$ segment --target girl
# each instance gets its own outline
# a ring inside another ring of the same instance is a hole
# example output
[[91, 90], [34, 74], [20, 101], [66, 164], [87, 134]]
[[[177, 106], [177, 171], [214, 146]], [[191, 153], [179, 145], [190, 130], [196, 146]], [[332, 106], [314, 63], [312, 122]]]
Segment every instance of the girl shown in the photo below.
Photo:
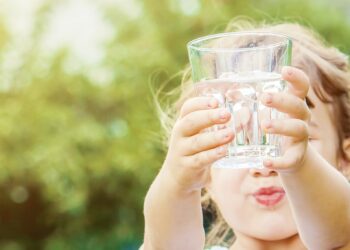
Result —
[[[199, 97], [192, 94], [194, 84], [189, 81], [184, 81], [180, 98], [174, 106], [176, 113], [170, 135], [168, 152], [162, 168], [148, 191], [144, 205], [145, 225], [144, 250], [159, 249], [193, 250], [206, 248], [213, 249], [248, 250], [269, 249], [313, 249], [317, 250], [338, 249], [350, 249], [350, 186], [347, 181], [350, 171], [350, 75], [347, 57], [335, 48], [326, 46], [318, 36], [308, 29], [296, 24], [263, 25], [255, 27], [249, 23], [243, 26], [233, 23], [237, 30], [262, 31], [277, 33], [289, 36], [293, 39], [292, 67], [285, 67], [282, 72], [282, 76], [288, 83], [288, 92], [264, 94], [261, 99], [264, 105], [275, 108], [286, 115], [284, 119], [267, 121], [262, 125], [268, 133], [284, 135], [288, 138], [283, 157], [264, 160], [265, 169], [227, 169], [211, 168], [211, 164], [226, 154], [228, 144], [235, 136], [230, 128], [202, 133], [203, 130], [216, 124], [225, 124], [230, 118], [230, 114], [224, 108], [219, 108], [216, 100], [209, 97]], [[215, 222], [206, 236], [203, 228], [202, 201], [205, 209], [211, 212]]]

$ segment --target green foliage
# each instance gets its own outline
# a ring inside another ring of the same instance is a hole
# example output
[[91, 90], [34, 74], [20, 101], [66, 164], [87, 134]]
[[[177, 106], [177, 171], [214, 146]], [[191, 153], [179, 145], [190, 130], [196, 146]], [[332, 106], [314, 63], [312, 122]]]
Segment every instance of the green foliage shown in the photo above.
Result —
[[[118, 5], [96, 4], [108, 23], [116, 29], [112, 39], [104, 44], [104, 57], [98, 66], [100, 70], [110, 76], [103, 84], [97, 84], [91, 75], [97, 69], [89, 68], [71, 71], [69, 61], [71, 50], [60, 50], [46, 58], [38, 46], [47, 28], [45, 24], [56, 5], [48, 2], [37, 12], [30, 48], [24, 53], [23, 64], [11, 74], [11, 88], [5, 88], [5, 71], [1, 72], [0, 115], [0, 193], [1, 249], [136, 249], [142, 240], [143, 232], [142, 206], [146, 191], [161, 165], [165, 152], [160, 143], [160, 128], [152, 99], [149, 85], [159, 86], [170, 78], [169, 87], [178, 86], [181, 76], [171, 78], [188, 63], [186, 45], [188, 41], [206, 34], [223, 31], [227, 23], [235, 16], [244, 15], [257, 20], [277, 21], [292, 20], [313, 26], [331, 43], [349, 54], [350, 23], [342, 9], [336, 5], [330, 7], [321, 2], [299, 0], [287, 1], [267, 0], [233, 1], [219, 0], [205, 1], [145, 0], [133, 2], [140, 5], [142, 11], [138, 17], [129, 17]], [[0, 22], [0, 57], [3, 61], [12, 41], [5, 24]]]

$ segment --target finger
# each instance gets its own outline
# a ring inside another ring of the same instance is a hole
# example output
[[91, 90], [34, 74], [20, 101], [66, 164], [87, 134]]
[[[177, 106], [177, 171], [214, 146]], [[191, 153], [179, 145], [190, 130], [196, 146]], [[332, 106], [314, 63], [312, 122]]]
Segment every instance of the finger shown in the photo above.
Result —
[[297, 96], [302, 99], [304, 99], [305, 98], [307, 94], [309, 89], [310, 83], [308, 76], [301, 70], [297, 68], [288, 66], [286, 66], [282, 68], [282, 78], [288, 82], [289, 83], [288, 88], [288, 92], [292, 93], [293, 95]]
[[262, 121], [262, 126], [264, 130], [268, 133], [273, 134], [277, 134], [292, 137], [296, 140], [298, 141], [307, 139], [309, 137], [308, 128], [307, 124], [303, 121], [298, 119], [286, 119], [284, 120], [278, 120]]
[[185, 164], [192, 167], [197, 168], [206, 167], [204, 166], [209, 166], [214, 163], [214, 162], [227, 155], [228, 145], [224, 145], [219, 147], [200, 152], [191, 156], [188, 156], [184, 158]]
[[177, 131], [183, 136], [191, 136], [198, 133], [202, 130], [216, 124], [223, 124], [228, 122], [231, 116], [229, 112], [224, 108], [218, 108], [220, 109], [204, 110], [195, 111], [188, 114], [184, 117], [176, 122], [175, 126], [174, 126]]
[[229, 143], [234, 138], [234, 134], [232, 129], [231, 128], [227, 128], [222, 130], [205, 133], [197, 134], [191, 137], [188, 137], [183, 140], [183, 144], [182, 151], [183, 149], [185, 155], [187, 156], [191, 155], [220, 146]]
[[277, 157], [272, 159], [265, 159], [263, 163], [266, 168], [272, 169], [281, 172], [291, 172], [297, 170], [303, 161], [302, 156], [298, 152], [301, 150], [296, 147], [292, 148], [285, 153], [286, 154], [281, 157]]
[[306, 102], [295, 96], [288, 93], [278, 92], [280, 93], [263, 93], [261, 97], [261, 101], [265, 106], [274, 108], [281, 112], [286, 113], [292, 117], [308, 121], [310, 116], [310, 111], [306, 103]]
[[215, 108], [218, 106], [218, 102], [215, 98], [205, 97], [193, 97], [195, 98], [191, 98], [186, 101], [185, 102], [181, 108], [180, 115], [180, 117], [183, 117], [192, 112], [200, 110], [210, 109]]

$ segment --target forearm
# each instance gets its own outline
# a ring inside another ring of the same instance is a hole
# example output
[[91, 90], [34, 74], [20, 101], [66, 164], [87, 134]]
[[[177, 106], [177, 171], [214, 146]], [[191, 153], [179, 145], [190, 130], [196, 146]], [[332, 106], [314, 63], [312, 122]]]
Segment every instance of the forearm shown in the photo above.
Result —
[[151, 186], [145, 200], [144, 210], [145, 220], [145, 229], [144, 250], [163, 249], [187, 249], [196, 250], [203, 249], [204, 245], [205, 237], [202, 221], [201, 200], [200, 190], [191, 193], [182, 191], [177, 188], [175, 183], [171, 179], [163, 177], [163, 171], [157, 177]]
[[311, 249], [331, 249], [349, 244], [350, 226], [350, 186], [345, 177], [321, 157], [309, 146], [305, 162], [301, 168], [294, 172], [290, 173], [281, 173], [281, 178], [293, 211], [300, 235], [306, 245]]

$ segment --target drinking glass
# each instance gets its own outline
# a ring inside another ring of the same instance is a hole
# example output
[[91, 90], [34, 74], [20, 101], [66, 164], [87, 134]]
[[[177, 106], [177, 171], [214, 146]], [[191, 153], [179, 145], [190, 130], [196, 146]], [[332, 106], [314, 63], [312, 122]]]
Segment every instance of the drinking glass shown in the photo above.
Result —
[[232, 128], [235, 134], [235, 138], [229, 145], [227, 155], [214, 163], [214, 167], [229, 168], [262, 168], [264, 158], [277, 157], [281, 155], [283, 136], [265, 133], [261, 125], [261, 121], [265, 120], [280, 119], [283, 115], [275, 109], [263, 105], [260, 100], [262, 93], [271, 92], [280, 92], [285, 91], [285, 83], [281, 76], [282, 66], [290, 65], [292, 44], [291, 39], [283, 35], [263, 32], [235, 32], [211, 35], [199, 38], [189, 42], [187, 46], [192, 70], [192, 78], [198, 95], [211, 96], [217, 99], [220, 107], [225, 107], [231, 114], [231, 118], [226, 124], [216, 125], [204, 132], [222, 129], [228, 127]]

